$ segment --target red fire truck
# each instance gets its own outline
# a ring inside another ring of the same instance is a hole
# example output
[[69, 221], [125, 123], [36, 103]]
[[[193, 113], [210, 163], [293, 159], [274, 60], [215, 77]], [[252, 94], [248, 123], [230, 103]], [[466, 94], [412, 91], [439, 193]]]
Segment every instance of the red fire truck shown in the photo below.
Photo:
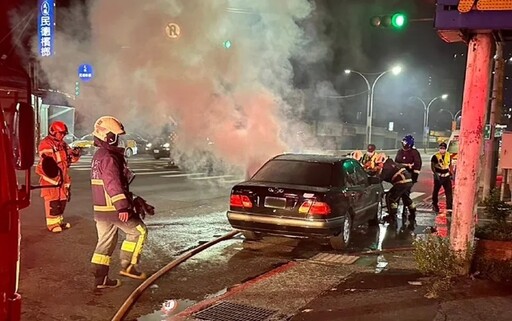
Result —
[[[21, 310], [21, 298], [17, 291], [18, 287], [20, 247], [20, 210], [30, 205], [30, 190], [39, 187], [30, 185], [30, 175], [35, 156], [34, 110], [31, 104], [31, 79], [25, 71], [0, 64], [0, 242], [1, 246], [0, 265], [0, 321], [9, 320], [20, 320]], [[22, 176], [24, 171], [24, 182], [18, 182], [18, 177]], [[48, 173], [54, 177], [59, 175]]]

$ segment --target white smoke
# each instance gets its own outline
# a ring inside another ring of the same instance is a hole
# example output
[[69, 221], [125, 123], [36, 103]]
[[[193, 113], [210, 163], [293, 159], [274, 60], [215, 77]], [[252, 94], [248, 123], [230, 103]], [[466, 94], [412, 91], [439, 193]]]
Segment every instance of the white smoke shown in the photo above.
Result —
[[[306, 138], [310, 143], [313, 138], [307, 127], [295, 121], [296, 111], [302, 110], [304, 106], [287, 104], [288, 98], [300, 96], [292, 85], [293, 69], [289, 59], [296, 57], [315, 59], [328, 52], [323, 50], [309, 54], [303, 50], [309, 41], [297, 23], [311, 14], [313, 7], [308, 0], [154, 0], [147, 2], [132, 0], [95, 0], [89, 8], [79, 7], [56, 11], [59, 16], [66, 15], [57, 28], [56, 43], [56, 56], [39, 60], [52, 88], [72, 93], [77, 76], [77, 67], [84, 62], [95, 66], [95, 77], [89, 84], [82, 84], [81, 94], [75, 102], [76, 108], [85, 115], [85, 122], [91, 126], [96, 117], [106, 114], [114, 115], [124, 122], [128, 130], [158, 133], [171, 116], [178, 124], [178, 150], [189, 153], [207, 150], [230, 164], [245, 165], [248, 160], [261, 162], [274, 155], [300, 146]], [[181, 30], [180, 38], [172, 39], [166, 35], [166, 25], [172, 22], [178, 24]], [[227, 50], [222, 44], [228, 39], [233, 46]], [[294, 103], [303, 104], [303, 100], [294, 99]], [[37, 43], [34, 39], [34, 55], [37, 50]], [[215, 144], [207, 144], [207, 138]]]

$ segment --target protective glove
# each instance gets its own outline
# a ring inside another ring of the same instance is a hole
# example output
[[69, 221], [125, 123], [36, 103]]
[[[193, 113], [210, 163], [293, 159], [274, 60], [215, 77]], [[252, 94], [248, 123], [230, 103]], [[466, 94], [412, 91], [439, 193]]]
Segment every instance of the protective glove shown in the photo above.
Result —
[[134, 209], [136, 214], [138, 214], [142, 220], [144, 220], [146, 215], [154, 215], [155, 213], [155, 207], [149, 204], [142, 198], [138, 196], [134, 198], [133, 203]]

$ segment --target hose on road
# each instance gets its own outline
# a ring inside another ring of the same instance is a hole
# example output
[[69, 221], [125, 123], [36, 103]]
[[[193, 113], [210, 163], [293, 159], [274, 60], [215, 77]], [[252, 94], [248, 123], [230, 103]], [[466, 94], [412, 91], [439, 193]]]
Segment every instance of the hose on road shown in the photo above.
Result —
[[147, 288], [159, 278], [173, 269], [193, 256], [214, 245], [222, 241], [230, 239], [241, 232], [238, 230], [234, 230], [226, 234], [209, 242], [203, 244], [185, 253], [162, 268], [152, 275], [138, 286], [129, 296], [125, 301], [117, 312], [112, 319], [112, 321], [121, 321], [126, 315], [137, 300]]

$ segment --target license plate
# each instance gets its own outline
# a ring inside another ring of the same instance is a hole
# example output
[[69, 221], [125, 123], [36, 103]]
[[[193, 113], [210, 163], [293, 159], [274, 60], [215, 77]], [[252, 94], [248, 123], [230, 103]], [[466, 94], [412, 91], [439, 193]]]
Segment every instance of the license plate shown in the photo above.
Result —
[[154, 153], [159, 153], [159, 151], [160, 150], [156, 149], [155, 148]]
[[284, 209], [286, 208], [286, 198], [270, 197], [266, 197], [264, 202], [264, 206], [269, 208]]

